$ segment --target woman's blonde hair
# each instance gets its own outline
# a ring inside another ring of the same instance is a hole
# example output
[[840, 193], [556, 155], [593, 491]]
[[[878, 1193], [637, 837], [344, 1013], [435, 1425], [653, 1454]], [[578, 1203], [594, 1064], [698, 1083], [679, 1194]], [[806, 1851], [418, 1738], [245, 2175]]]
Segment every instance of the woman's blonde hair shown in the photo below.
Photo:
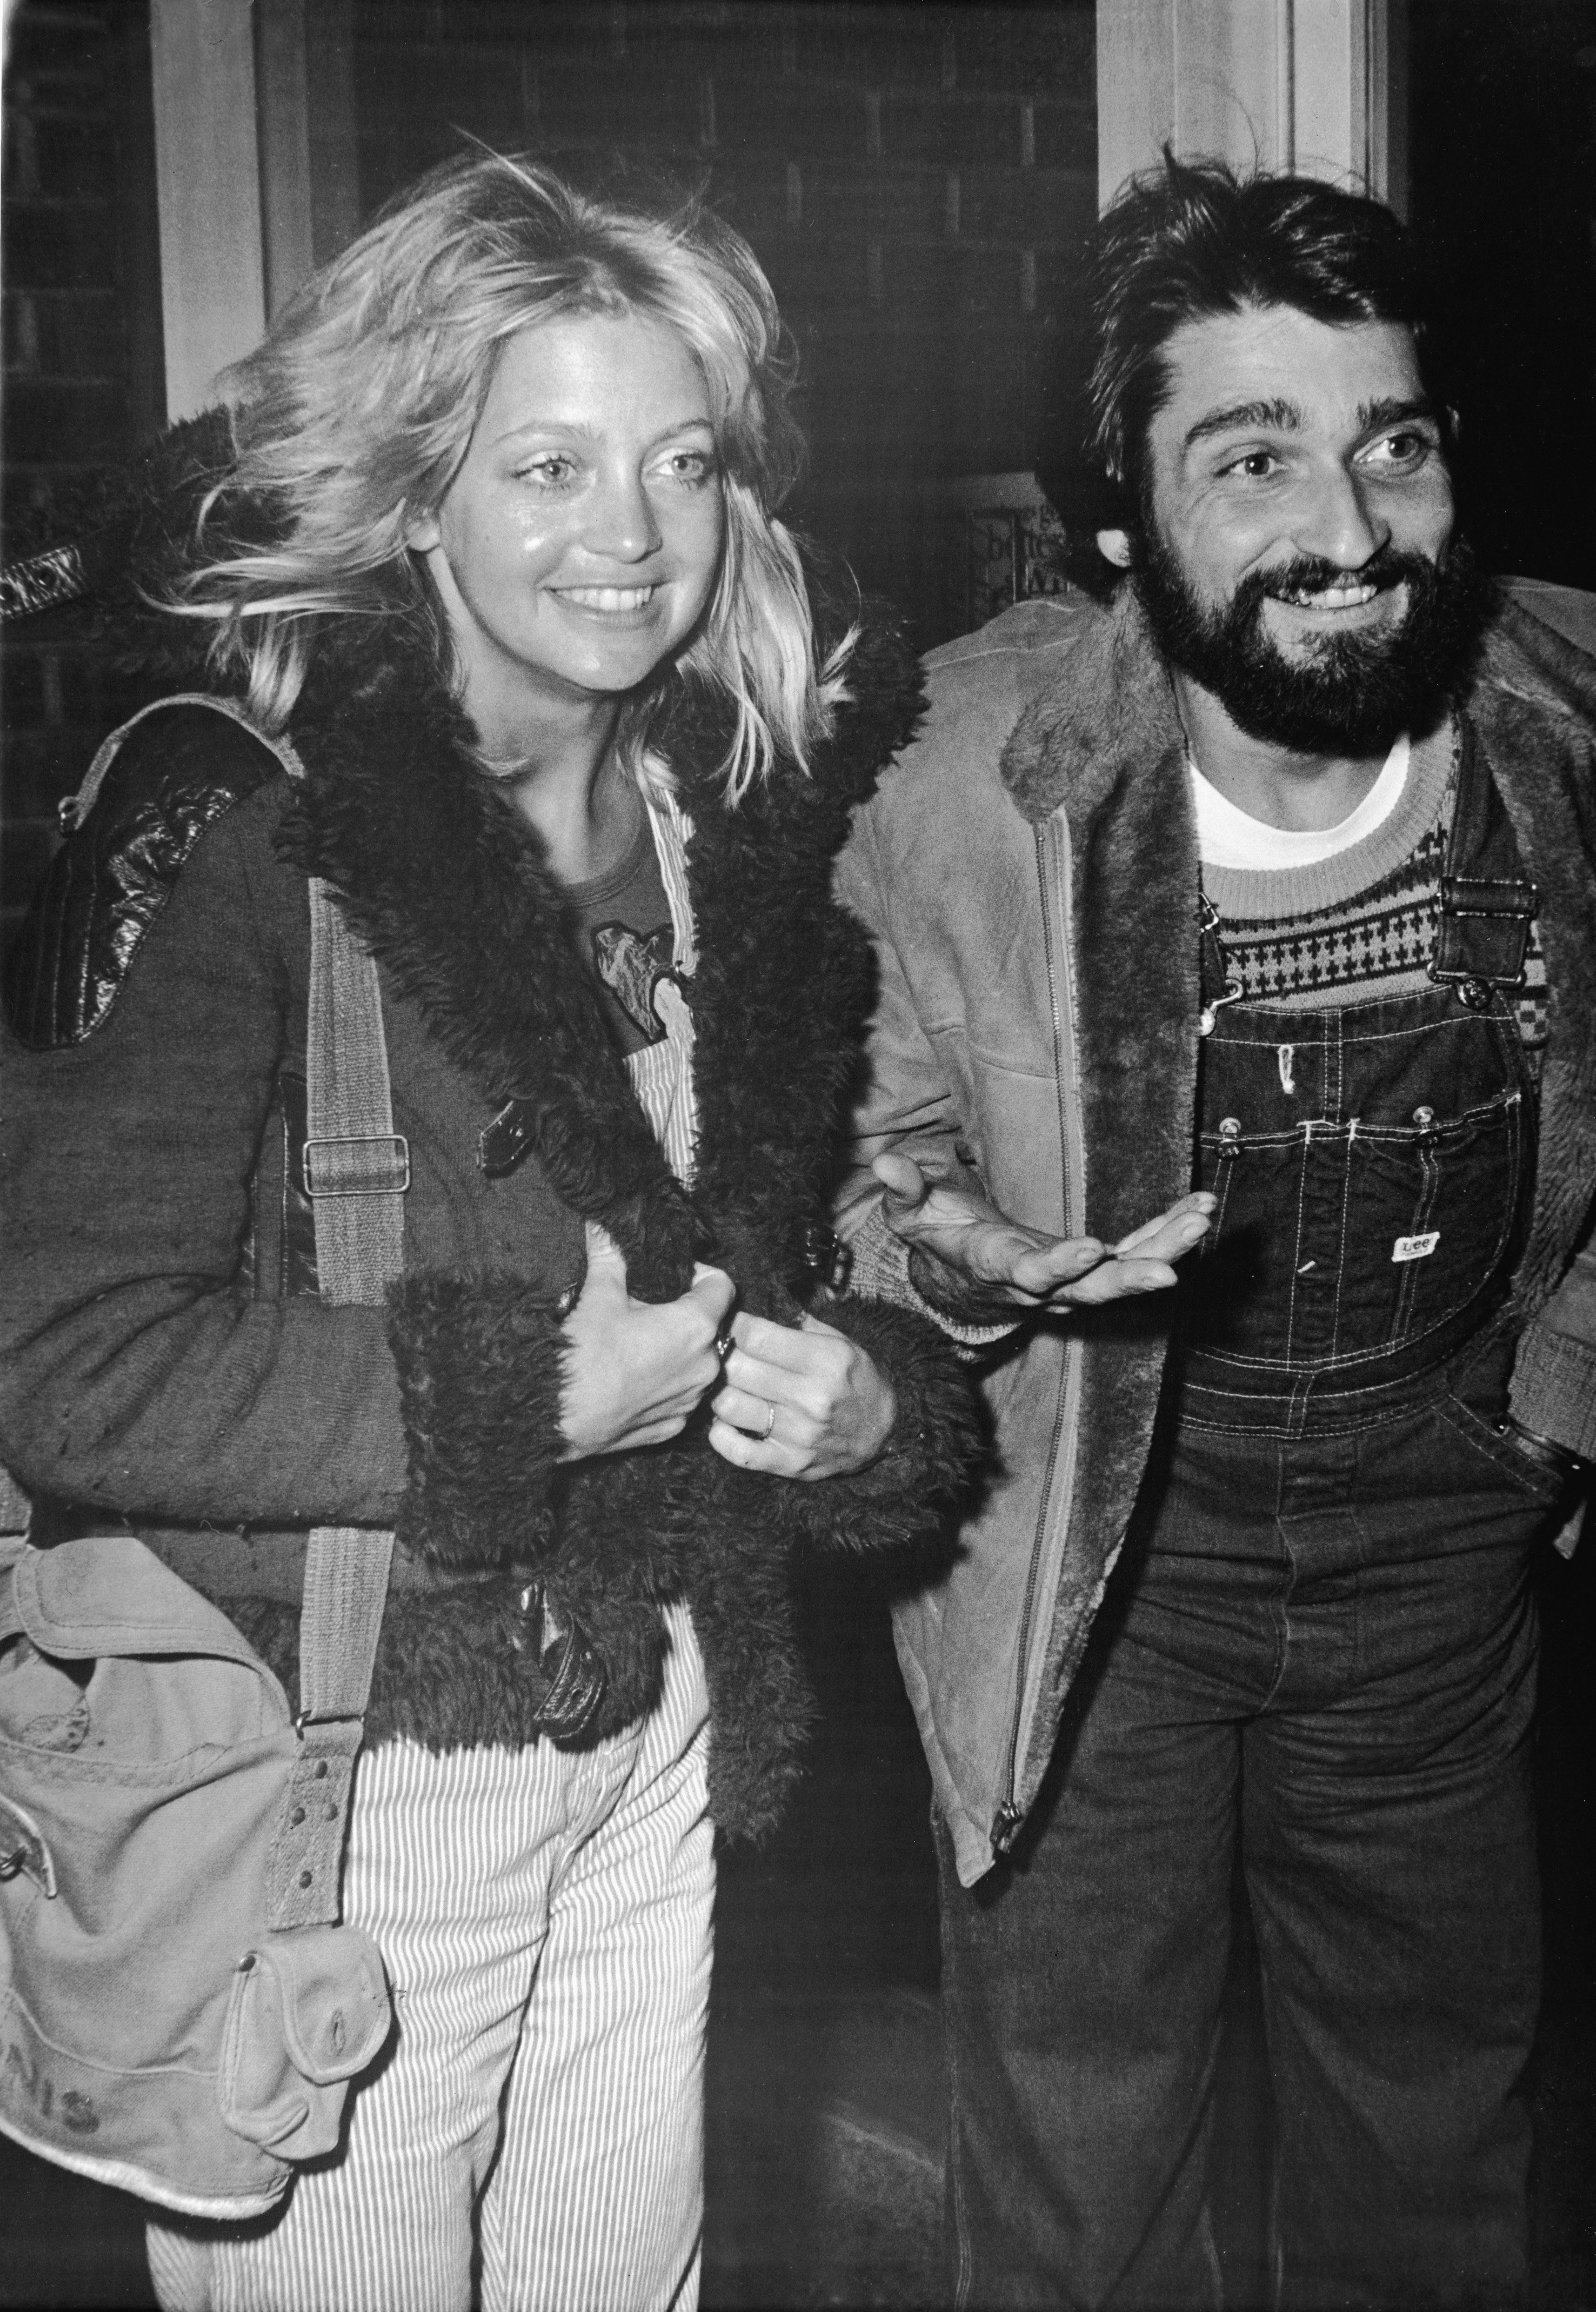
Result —
[[[169, 607], [217, 621], [213, 662], [247, 670], [250, 709], [267, 730], [281, 730], [302, 687], [319, 618], [409, 611], [424, 619], [447, 667], [448, 635], [408, 534], [418, 515], [435, 509], [466, 454], [503, 343], [522, 328], [565, 312], [636, 313], [675, 330], [706, 376], [723, 474], [726, 534], [711, 604], [678, 665], [735, 704], [736, 725], [723, 766], [731, 799], [767, 775], [779, 749], [805, 766], [810, 748], [829, 731], [852, 635], [819, 667], [807, 590], [793, 537], [774, 514], [801, 469], [803, 444], [789, 409], [794, 360], [767, 281], [745, 240], [697, 200], [657, 210], [588, 197], [528, 159], [486, 153], [447, 162], [421, 180], [294, 296], [260, 346], [227, 373], [238, 464], [201, 512], [201, 548], [239, 498], [262, 505], [276, 531], [269, 544], [227, 543], [189, 573]], [[619, 737], [624, 761], [646, 777], [648, 733], [671, 665], [626, 705]]]

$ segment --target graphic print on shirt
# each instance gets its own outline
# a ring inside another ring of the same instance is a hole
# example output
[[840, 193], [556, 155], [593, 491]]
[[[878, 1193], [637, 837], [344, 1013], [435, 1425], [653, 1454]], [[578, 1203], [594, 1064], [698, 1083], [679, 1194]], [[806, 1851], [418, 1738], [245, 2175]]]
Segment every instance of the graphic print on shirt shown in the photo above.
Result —
[[646, 1044], [662, 1041], [667, 1031], [654, 1007], [655, 992], [662, 978], [672, 976], [673, 928], [668, 920], [644, 935], [627, 924], [611, 921], [592, 927], [592, 968]]

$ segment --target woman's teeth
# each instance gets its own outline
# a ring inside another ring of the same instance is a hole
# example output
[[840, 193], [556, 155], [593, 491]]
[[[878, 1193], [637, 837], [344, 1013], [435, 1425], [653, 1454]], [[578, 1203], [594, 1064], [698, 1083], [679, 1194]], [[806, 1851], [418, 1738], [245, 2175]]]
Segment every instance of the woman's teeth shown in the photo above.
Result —
[[1300, 590], [1285, 591], [1277, 598], [1293, 606], [1319, 610], [1337, 610], [1363, 605], [1373, 600], [1381, 589], [1372, 583], [1353, 583], [1335, 586], [1318, 591]]
[[565, 599], [580, 606], [605, 612], [622, 612], [637, 610], [646, 606], [656, 589], [652, 585], [637, 588], [622, 588], [607, 586], [574, 587], [560, 590]]

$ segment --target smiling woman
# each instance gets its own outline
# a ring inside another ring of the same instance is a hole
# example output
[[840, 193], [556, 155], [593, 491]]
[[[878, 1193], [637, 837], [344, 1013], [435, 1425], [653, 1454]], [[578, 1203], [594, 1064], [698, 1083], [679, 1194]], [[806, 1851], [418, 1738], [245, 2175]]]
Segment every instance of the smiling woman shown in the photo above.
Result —
[[[292, 1692], [307, 1531], [373, 1528], [396, 1535], [350, 1826], [344, 1914], [374, 1937], [397, 1992], [395, 2045], [355, 2089], [339, 2154], [306, 2170], [269, 2225], [149, 2229], [162, 2303], [382, 2308], [398, 2302], [691, 2307], [701, 2216], [701, 2087], [715, 1829], [756, 1835], [776, 1819], [811, 1707], [796, 1652], [785, 1558], [792, 1544], [898, 1542], [936, 1521], [976, 1445], [962, 1373], [925, 1319], [845, 1294], [823, 1221], [833, 1134], [870, 985], [864, 935], [829, 897], [846, 815], [916, 717], [916, 669], [896, 624], [851, 587], [818, 584], [775, 512], [798, 465], [781, 321], [748, 245], [699, 208], [660, 213], [581, 197], [542, 169], [489, 155], [425, 179], [303, 290], [232, 380], [233, 407], [177, 432], [136, 486], [136, 556], [104, 616], [181, 693], [119, 733], [34, 914], [12, 983], [0, 1446], [40, 1498], [39, 1534], [65, 1543], [118, 1522], [224, 1609]], [[392, 1132], [306, 1118], [307, 1047], [326, 1035], [312, 921], [375, 959], [376, 1026], [338, 1020], [339, 1064], [387, 1085]], [[325, 1261], [325, 1162], [380, 1146], [401, 1221], [384, 1308]]]
[[[484, 761], [551, 845], [551, 860], [566, 881], [602, 873], [635, 828], [615, 806], [632, 785], [621, 771], [595, 787], [592, 748], [609, 749], [618, 703], [684, 647], [702, 620], [720, 571], [725, 519], [709, 386], [686, 344], [672, 331], [631, 315], [563, 315], [517, 334], [502, 348], [470, 446], [435, 511], [416, 519], [408, 543], [424, 556], [481, 740]], [[583, 800], [615, 822], [591, 826]]]

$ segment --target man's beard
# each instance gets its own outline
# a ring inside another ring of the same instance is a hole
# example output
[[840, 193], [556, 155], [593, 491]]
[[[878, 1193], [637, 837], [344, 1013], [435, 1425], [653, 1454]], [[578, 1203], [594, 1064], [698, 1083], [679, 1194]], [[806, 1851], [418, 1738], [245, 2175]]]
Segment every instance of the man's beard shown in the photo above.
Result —
[[[1361, 757], [1385, 752], [1405, 731], [1418, 735], [1433, 727], [1467, 678], [1492, 601], [1494, 590], [1464, 540], [1452, 541], [1443, 565], [1387, 545], [1354, 574], [1319, 557], [1302, 556], [1271, 571], [1250, 573], [1223, 608], [1213, 610], [1195, 597], [1168, 543], [1144, 521], [1133, 569], [1135, 584], [1153, 632], [1166, 657], [1217, 697], [1241, 731], [1303, 754], [1335, 753]], [[1287, 658], [1265, 626], [1264, 602], [1270, 596], [1321, 590], [1339, 582], [1407, 586], [1407, 613], [1392, 628], [1310, 637], [1300, 658]]]

